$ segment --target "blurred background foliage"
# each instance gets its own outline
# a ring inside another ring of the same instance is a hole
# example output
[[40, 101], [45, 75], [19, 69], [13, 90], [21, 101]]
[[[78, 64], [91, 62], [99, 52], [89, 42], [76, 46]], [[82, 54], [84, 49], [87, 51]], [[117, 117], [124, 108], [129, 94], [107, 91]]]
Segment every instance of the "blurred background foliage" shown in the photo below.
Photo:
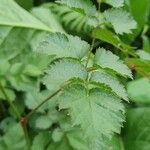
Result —
[[[150, 96], [150, 0], [125, 0], [125, 9], [129, 11], [137, 22], [137, 28], [132, 32], [135, 34], [129, 34], [119, 35], [119, 38], [124, 42], [134, 48], [133, 52], [139, 56], [135, 58], [133, 56], [127, 57], [121, 52], [116, 50], [113, 46], [105, 42], [97, 42], [95, 47], [101, 46], [111, 50], [125, 60], [128, 65], [132, 70], [134, 76], [134, 80], [121, 79], [121, 81], [125, 83], [130, 100], [130, 104], [126, 104], [127, 115], [126, 119], [125, 127], [122, 131], [121, 136], [114, 137], [112, 143], [116, 149], [113, 150], [123, 150], [122, 146], [126, 150], [150, 150]], [[20, 103], [19, 100], [20, 98], [24, 98], [24, 94], [19, 90], [22, 90], [26, 92], [31, 90], [36, 85], [37, 81], [36, 77], [40, 74], [39, 67], [42, 71], [43, 67], [48, 65], [46, 61], [48, 58], [44, 56], [38, 56], [33, 54], [28, 54], [30, 47], [34, 46], [39, 37], [37, 35], [36, 40], [31, 42], [29, 47], [26, 43], [30, 41], [33, 34], [32, 30], [23, 29], [24, 34], [27, 38], [22, 37], [17, 39], [13, 44], [6, 47], [7, 43], [2, 43], [4, 44], [0, 47], [4, 49], [13, 49], [17, 54], [16, 50], [21, 49], [24, 54], [20, 54], [19, 56], [15, 57], [15, 61], [11, 59], [11, 63], [13, 63], [13, 69], [10, 71], [12, 75], [10, 79], [9, 79], [15, 90], [15, 92], [10, 89], [6, 89], [12, 99], [12, 100], [16, 99], [15, 104], [19, 107], [21, 114], [25, 108], [24, 104]], [[79, 27], [75, 29], [74, 25], [78, 25], [78, 23], [72, 24], [72, 28], [69, 28], [72, 20], [67, 23], [63, 13], [62, 14], [56, 6], [55, 8], [47, 2], [54, 2], [54, 0], [15, 0], [19, 5], [25, 9], [44, 22], [49, 26], [54, 25], [59, 31], [73, 33], [71, 34], [79, 35], [86, 40], [89, 41], [91, 40], [89, 35], [90, 27], [85, 23], [83, 28]], [[5, 72], [9, 70], [10, 64], [4, 61], [7, 60], [1, 60], [0, 68]], [[51, 8], [50, 13], [44, 14], [42, 17], [42, 11], [38, 10], [37, 7], [39, 8], [43, 7], [47, 9]], [[0, 104], [0, 113], [7, 112], [4, 108], [9, 106], [4, 100], [4, 106]], [[4, 128], [6, 131], [7, 125], [5, 128], [5, 124], [11, 120], [8, 117], [7, 120], [3, 121], [0, 126], [0, 129]], [[12, 43], [10, 41], [16, 37], [12, 32], [6, 42]], [[101, 8], [102, 12], [109, 7], [111, 7], [107, 5], [102, 3]], [[22, 30], [18, 29], [13, 30], [17, 30], [17, 34], [22, 33]], [[8, 57], [10, 58], [14, 57], [8, 52]], [[40, 65], [39, 60], [42, 57], [44, 58]], [[0, 94], [0, 98], [5, 99], [1, 92]], [[41, 135], [35, 140], [41, 140], [40, 137], [45, 137]], [[62, 12], [64, 11], [70, 12], [62, 7]], [[2, 80], [4, 85], [7, 85], [6, 81]], [[2, 64], [5, 62], [6, 65], [4, 69]], [[0, 116], [3, 119], [8, 115]], [[47, 20], [50, 16], [51, 20]], [[34, 66], [38, 65], [38, 69]], [[14, 129], [14, 133], [16, 133], [16, 129]], [[34, 98], [30, 97], [31, 101]], [[12, 111], [10, 108], [9, 110], [11, 113]], [[7, 138], [10, 137], [8, 133]], [[79, 18], [81, 16], [75, 16]], [[21, 67], [22, 71], [19, 71]], [[93, 0], [94, 4], [96, 2]], [[27, 64], [30, 63], [30, 66]], [[16, 97], [16, 93], [18, 97]], [[12, 143], [13, 146], [13, 140]]]

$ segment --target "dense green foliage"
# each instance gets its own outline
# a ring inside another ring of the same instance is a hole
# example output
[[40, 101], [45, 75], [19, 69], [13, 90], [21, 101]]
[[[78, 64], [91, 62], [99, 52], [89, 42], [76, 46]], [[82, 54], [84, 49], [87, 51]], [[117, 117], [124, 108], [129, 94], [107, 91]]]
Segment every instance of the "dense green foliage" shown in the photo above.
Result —
[[[34, 5], [32, 0], [0, 0], [0, 150], [136, 150], [150, 150], [150, 118], [149, 120], [150, 111], [150, 40], [148, 35], [150, 34], [149, 20], [150, 14], [150, 5], [149, 0], [138, 1], [134, 0], [66, 0], [46, 1], [36, 1]], [[39, 6], [33, 6], [38, 4]]]

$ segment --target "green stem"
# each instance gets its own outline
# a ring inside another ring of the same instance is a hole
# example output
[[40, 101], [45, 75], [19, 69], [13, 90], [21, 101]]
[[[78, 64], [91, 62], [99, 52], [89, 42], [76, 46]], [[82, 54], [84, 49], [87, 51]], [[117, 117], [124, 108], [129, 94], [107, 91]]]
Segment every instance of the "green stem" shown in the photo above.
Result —
[[[12, 108], [16, 115], [19, 120], [21, 120], [22, 117], [21, 116], [17, 108], [12, 102], [7, 93], [5, 90], [5, 89], [0, 81], [0, 89], [3, 94], [8, 102], [11, 108]], [[22, 126], [24, 132], [25, 140], [26, 138], [26, 143], [28, 147], [28, 150], [30, 150], [29, 146], [30, 148], [29, 141], [28, 132], [26, 128], [26, 124], [25, 127], [20, 121], [20, 125]]]
[[15, 106], [10, 99], [6, 92], [4, 87], [3, 86], [1, 82], [0, 83], [0, 89], [3, 94], [8, 102], [10, 106], [14, 111], [17, 117], [20, 118], [20, 114], [16, 107]]
[[100, 0], [97, 0], [98, 6], [98, 10], [100, 13], [100, 8], [101, 4]]
[[125, 150], [124, 144], [121, 136], [119, 136], [119, 141], [121, 150]]
[[35, 108], [26, 115], [25, 118], [28, 120], [31, 115], [35, 112], [37, 111], [35, 110], [37, 110], [44, 104], [49, 100], [59, 93], [61, 90], [62, 89], [59, 89], [45, 99]]
[[95, 38], [92, 39], [92, 45], [91, 43], [90, 49], [88, 54], [87, 59], [85, 66], [87, 68], [90, 57], [92, 51], [94, 47], [95, 42]]
[[24, 134], [27, 146], [27, 150], [30, 150], [31, 144], [30, 145], [30, 140], [28, 132], [27, 127], [26, 125], [21, 125], [24, 132]]

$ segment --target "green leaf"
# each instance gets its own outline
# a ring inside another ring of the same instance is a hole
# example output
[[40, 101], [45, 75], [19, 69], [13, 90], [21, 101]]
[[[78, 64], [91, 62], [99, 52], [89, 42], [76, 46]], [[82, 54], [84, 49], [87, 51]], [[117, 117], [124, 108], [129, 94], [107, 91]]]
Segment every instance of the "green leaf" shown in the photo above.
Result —
[[36, 138], [34, 138], [31, 150], [43, 150], [50, 140], [51, 138], [51, 134], [48, 132], [41, 132], [36, 136], [34, 137]]
[[52, 108], [47, 106], [48, 110], [49, 109], [48, 113], [47, 113], [44, 115], [39, 115], [35, 122], [35, 126], [40, 129], [47, 129], [51, 127], [52, 125], [52, 124], [56, 123], [59, 119], [60, 114], [59, 113], [55, 108], [56, 107], [52, 107]]
[[53, 91], [58, 89], [69, 80], [73, 78], [77, 78], [86, 79], [87, 75], [87, 73], [85, 67], [76, 60], [70, 59], [61, 59], [61, 60], [54, 62], [46, 72], [47, 73], [43, 80], [42, 80], [47, 87], [51, 92], [51, 90]]
[[[4, 89], [8, 96], [11, 101], [14, 101], [16, 97], [16, 96], [13, 90], [8, 88], [4, 88]], [[0, 99], [7, 100], [9, 99], [6, 99], [5, 95], [1, 92], [1, 91], [0, 89]]]
[[124, 131], [124, 141], [125, 149], [130, 150], [149, 150], [150, 148], [150, 129], [150, 111], [149, 107], [145, 107], [141, 108], [137, 108], [128, 110], [127, 115], [127, 119]]
[[36, 7], [32, 9], [31, 12], [34, 16], [40, 20], [51, 29], [58, 32], [65, 32], [62, 26], [59, 22], [57, 18], [53, 12], [48, 8], [42, 7]]
[[69, 124], [66, 122], [63, 123], [63, 125], [62, 125], [62, 121], [60, 124], [60, 127], [61, 125], [62, 127], [65, 123], [68, 127], [68, 129], [64, 128], [57, 128], [53, 131], [52, 136], [53, 141], [51, 144], [50, 142], [49, 149], [52, 150], [50, 149], [55, 150], [65, 150], [63, 149], [72, 150], [89, 150], [88, 146], [87, 148], [87, 143], [83, 138], [84, 136], [81, 129], [78, 127], [73, 127]]
[[126, 62], [131, 69], [132, 67], [133, 71], [134, 69], [139, 73], [143, 75], [141, 76], [145, 75], [143, 76], [149, 76], [150, 74], [150, 61], [143, 60], [136, 58], [128, 58], [127, 57]]
[[31, 9], [33, 7], [33, 3], [32, 0], [25, 0], [27, 1], [21, 0], [15, 0], [20, 6], [27, 10]]
[[53, 4], [49, 6], [48, 6], [50, 10], [51, 10], [56, 14], [58, 15], [59, 19], [64, 26], [67, 31], [75, 33], [73, 32], [75, 32], [80, 35], [82, 34], [83, 35], [86, 37], [88, 35], [89, 37], [89, 34], [93, 28], [94, 25], [95, 27], [95, 22], [97, 25], [96, 19], [95, 21], [95, 17], [86, 17], [88, 16], [84, 14], [79, 11], [77, 11], [71, 8], [64, 5], [61, 5]]
[[8, 61], [4, 59], [0, 59], [0, 76], [5, 75], [7, 72], [8, 74], [9, 68], [10, 70], [10, 65]]
[[136, 24], [135, 20], [131, 17], [129, 13], [122, 9], [108, 9], [110, 10], [106, 10], [104, 13], [104, 17], [105, 16], [107, 22], [110, 22], [115, 30], [116, 33], [119, 34], [127, 33], [131, 33], [131, 30], [136, 28]]
[[95, 7], [90, 0], [60, 0], [56, 1], [62, 4], [65, 4], [70, 7], [74, 8], [78, 8], [84, 11], [84, 13], [90, 16], [91, 16], [95, 15], [96, 11], [96, 8]]
[[124, 0], [104, 0], [104, 2], [113, 6], [114, 7], [119, 8], [117, 7], [122, 7], [124, 4]]
[[77, 84], [70, 86], [66, 88], [58, 98], [59, 102], [59, 105], [60, 109], [69, 109], [69, 115], [72, 117], [73, 125], [81, 125], [81, 127], [87, 140], [88, 140], [90, 150], [98, 150], [102, 148], [104, 143], [103, 135], [105, 138], [111, 136], [113, 132], [115, 132], [119, 133], [121, 125], [124, 119], [122, 112], [124, 112], [124, 108], [122, 104], [120, 103], [120, 99], [105, 91], [106, 90], [95, 89], [91, 89], [89, 92], [84, 86]]
[[64, 137], [60, 142], [56, 143], [51, 143], [48, 147], [47, 149], [50, 150], [74, 150], [68, 143], [68, 139]]
[[94, 37], [99, 39], [103, 41], [111, 44], [116, 47], [119, 47], [121, 42], [120, 43], [119, 37], [118, 37], [110, 31], [105, 29], [95, 28], [97, 29], [94, 29], [92, 34], [93, 36]]
[[147, 52], [150, 52], [150, 41], [148, 36], [143, 35], [142, 37], [143, 41], [143, 50]]
[[22, 27], [19, 28], [19, 27], [0, 26], [0, 37], [1, 35], [0, 42], [0, 50], [1, 48], [0, 54], [0, 58], [5, 58], [6, 60], [11, 59], [20, 54], [20, 52], [24, 50], [27, 46], [31, 39], [33, 35], [34, 31], [33, 29], [29, 29], [25, 27], [24, 28]]
[[106, 29], [98, 28], [97, 28], [93, 30], [92, 35], [93, 37], [101, 40], [104, 42], [106, 42], [110, 44], [119, 49], [123, 50], [128, 53], [132, 53], [133, 56], [135, 54], [131, 51], [131, 47], [120, 40], [118, 36], [114, 34], [110, 31]]
[[41, 22], [26, 11], [23, 9], [16, 3], [12, 0], [0, 0], [0, 25], [15, 27], [31, 28], [35, 29], [48, 31], [52, 31], [52, 30]]
[[25, 67], [24, 72], [25, 74], [33, 77], [36, 77], [42, 74], [42, 72], [35, 66], [31, 64], [29, 64]]
[[[8, 128], [8, 129], [2, 137], [2, 139], [0, 136], [0, 141], [1, 141], [0, 143], [3, 143], [4, 144], [0, 145], [1, 150], [21, 150], [19, 149], [24, 150], [26, 150], [26, 144], [23, 131], [20, 125], [21, 124], [15, 123], [14, 122], [10, 128]], [[15, 139], [14, 137], [15, 134]]]
[[63, 131], [61, 129], [57, 128], [53, 131], [52, 136], [52, 138], [54, 142], [60, 142], [62, 139], [64, 135]]
[[150, 53], [146, 52], [142, 50], [138, 50], [137, 53], [136, 51], [137, 55], [141, 58], [139, 59], [148, 60], [150, 61]]
[[32, 38], [34, 38], [33, 34], [34, 36], [35, 31], [39, 31], [37, 32], [44, 31], [50, 32], [53, 30], [44, 24], [39, 20], [30, 14], [30, 13], [23, 9], [16, 3], [12, 0], [6, 0], [8, 1], [2, 0], [0, 0], [0, 17], [1, 15], [0, 22], [0, 47], [1, 51], [0, 52], [0, 58], [12, 59], [13, 58], [19, 55], [22, 50], [23, 52], [24, 48], [26, 51], [29, 50], [29, 44]]
[[128, 83], [127, 90], [129, 96], [131, 100], [132, 101], [138, 104], [150, 104], [150, 83], [149, 79], [145, 78], [140, 78], [142, 79], [135, 80]]
[[89, 150], [87, 142], [84, 140], [84, 135], [83, 135], [81, 130], [80, 129], [76, 129], [74, 130], [73, 130], [67, 133], [67, 137], [70, 144], [75, 150], [77, 149], [78, 150]]
[[51, 121], [48, 116], [39, 116], [36, 121], [36, 127], [40, 129], [47, 129], [52, 125]]
[[149, 0], [142, 0], [142, 2], [138, 0], [126, 0], [126, 3], [128, 7], [128, 9], [138, 24], [137, 33], [135, 34], [136, 36], [140, 33], [144, 26], [148, 21], [149, 20], [150, 6]]
[[95, 64], [96, 64], [105, 69], [106, 68], [110, 69], [125, 77], [129, 77], [132, 78], [132, 74], [129, 68], [124, 64], [122, 60], [120, 60], [118, 56], [113, 54], [111, 51], [107, 51], [103, 48], [98, 48], [100, 49], [97, 49], [95, 57], [95, 62], [94, 60]]
[[[45, 98], [49, 95], [51, 95], [51, 92], [46, 90], [41, 91], [40, 93], [39, 90], [32, 89], [34, 90], [27, 92], [25, 102], [26, 106], [30, 109], [33, 109], [37, 107], [40, 103], [42, 103]], [[50, 110], [52, 109], [53, 111], [56, 106], [57, 101], [55, 101], [52, 99], [49, 101], [44, 105], [37, 110], [37, 112], [43, 113], [44, 112], [45, 114], [45, 111]]]
[[54, 34], [47, 35], [47, 37], [40, 43], [39, 44], [35, 50], [35, 51], [48, 54], [49, 55], [56, 55], [56, 57], [71, 57], [80, 58], [84, 57], [87, 53], [89, 49], [89, 44], [84, 41], [82, 41], [79, 37], [75, 37], [71, 35], [67, 35], [58, 33], [54, 33]]
[[125, 150], [124, 147], [124, 145], [121, 135], [114, 135], [112, 139], [109, 141], [108, 142], [107, 146], [108, 144], [108, 146], [106, 150]]
[[91, 76], [91, 80], [90, 78], [91, 81], [95, 81], [95, 82], [104, 84], [111, 88], [113, 92], [115, 92], [119, 97], [124, 99], [124, 100], [128, 101], [128, 99], [126, 91], [123, 85], [119, 82], [117, 78], [103, 71], [95, 71], [97, 72], [93, 72]]

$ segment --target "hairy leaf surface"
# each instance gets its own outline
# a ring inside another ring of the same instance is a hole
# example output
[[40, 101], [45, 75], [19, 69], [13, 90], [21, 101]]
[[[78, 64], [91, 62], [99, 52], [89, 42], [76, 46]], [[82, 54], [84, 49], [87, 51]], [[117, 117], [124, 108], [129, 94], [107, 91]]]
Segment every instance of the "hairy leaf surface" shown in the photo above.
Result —
[[112, 52], [108, 51], [107, 52], [104, 48], [101, 48], [97, 49], [97, 51], [95, 57], [95, 64], [97, 64], [103, 68], [107, 68], [111, 69], [115, 71], [121, 75], [126, 77], [127, 76], [131, 78], [132, 78], [132, 74], [130, 70], [123, 62], [123, 61], [120, 60], [118, 56], [114, 55]]
[[60, 103], [59, 105], [60, 109], [69, 109], [69, 113], [72, 117], [73, 125], [80, 125], [83, 130], [85, 134], [85, 136], [88, 140], [90, 149], [95, 150], [96, 150], [100, 149], [103, 145], [104, 140], [103, 137], [110, 137], [110, 135], [114, 132], [115, 132], [119, 133], [121, 125], [124, 119], [123, 118], [122, 112], [124, 111], [124, 108], [119, 99], [111, 94], [103, 90], [97, 89], [91, 89], [89, 92], [84, 86], [80, 85], [72, 85], [63, 91], [62, 95], [58, 98]]
[[110, 22], [113, 26], [116, 32], [116, 33], [120, 34], [127, 33], [131, 33], [131, 30], [136, 28], [136, 24], [135, 20], [131, 17], [129, 13], [122, 9], [110, 9], [106, 11], [105, 10], [104, 15], [106, 19], [106, 21]]
[[87, 42], [83, 41], [78, 37], [75, 37], [71, 35], [67, 35], [59, 33], [53, 33], [55, 34], [51, 34], [47, 35], [45, 39], [40, 43], [39, 44], [35, 50], [35, 51], [45, 53], [49, 55], [55, 55], [57, 57], [66, 57], [83, 58], [81, 57], [85, 56], [89, 49], [89, 46]]

